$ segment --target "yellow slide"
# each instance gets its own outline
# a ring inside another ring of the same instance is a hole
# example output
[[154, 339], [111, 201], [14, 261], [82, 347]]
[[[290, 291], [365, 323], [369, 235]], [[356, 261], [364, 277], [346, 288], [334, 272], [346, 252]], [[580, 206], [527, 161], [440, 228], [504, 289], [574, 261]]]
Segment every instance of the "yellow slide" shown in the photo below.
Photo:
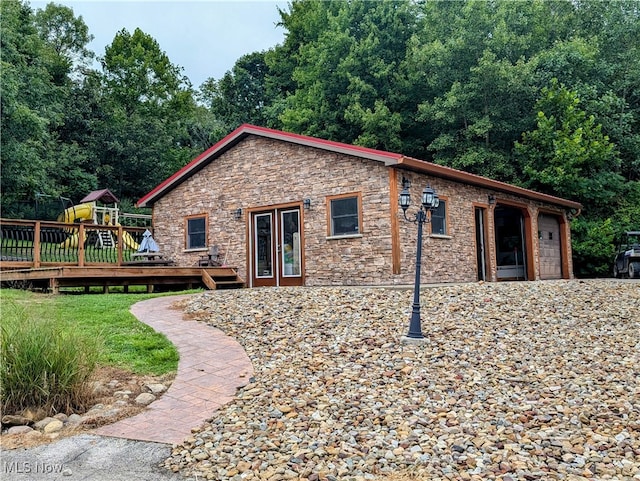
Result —
[[[88, 220], [93, 220], [93, 213], [94, 203], [83, 203], [68, 208], [58, 216], [57, 221], [72, 224]], [[69, 238], [59, 245], [62, 247], [71, 248], [78, 248], [79, 234], [77, 229], [70, 229], [71, 234]], [[133, 250], [138, 250], [139, 245], [131, 235], [127, 232], [123, 232], [123, 244], [127, 247]]]
[[[87, 220], [93, 220], [93, 203], [84, 203], [77, 205], [65, 209], [58, 217], [57, 221], [71, 224]], [[78, 240], [79, 236], [77, 229], [70, 229], [71, 234], [69, 238], [60, 244], [61, 247], [70, 248], [77, 248], [79, 244]]]
[[138, 250], [140, 246], [128, 232], [123, 232], [123, 244], [127, 247], [133, 250]]
[[87, 220], [93, 220], [93, 203], [84, 203], [82, 204], [76, 205], [68, 208], [64, 211], [58, 216], [57, 221], [71, 224]]

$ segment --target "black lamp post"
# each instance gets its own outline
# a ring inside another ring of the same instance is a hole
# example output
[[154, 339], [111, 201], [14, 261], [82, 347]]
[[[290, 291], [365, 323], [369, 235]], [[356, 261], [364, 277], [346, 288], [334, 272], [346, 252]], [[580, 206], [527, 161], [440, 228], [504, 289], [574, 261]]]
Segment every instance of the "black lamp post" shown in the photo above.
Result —
[[410, 204], [409, 181], [403, 178], [403, 189], [399, 197], [399, 204], [403, 211], [404, 218], [408, 221], [418, 224], [418, 231], [416, 261], [414, 292], [414, 297], [410, 322], [409, 331], [407, 337], [411, 339], [424, 339], [421, 328], [420, 309], [420, 278], [421, 266], [422, 244], [422, 234], [423, 224], [429, 222], [429, 218], [426, 212], [435, 210], [439, 205], [439, 198], [434, 189], [428, 186], [423, 189], [420, 209], [415, 215], [414, 219], [408, 219], [406, 213]]

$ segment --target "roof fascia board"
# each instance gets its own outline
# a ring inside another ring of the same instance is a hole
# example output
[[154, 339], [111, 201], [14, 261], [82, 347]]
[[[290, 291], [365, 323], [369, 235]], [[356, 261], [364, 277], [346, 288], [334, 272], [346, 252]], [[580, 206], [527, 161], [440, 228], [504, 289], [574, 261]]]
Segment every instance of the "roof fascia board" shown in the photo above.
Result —
[[399, 161], [398, 165], [409, 169], [460, 182], [520, 196], [531, 199], [562, 206], [567, 208], [580, 210], [582, 206], [580, 203], [527, 189], [466, 172], [440, 165], [408, 157], [404, 157]]

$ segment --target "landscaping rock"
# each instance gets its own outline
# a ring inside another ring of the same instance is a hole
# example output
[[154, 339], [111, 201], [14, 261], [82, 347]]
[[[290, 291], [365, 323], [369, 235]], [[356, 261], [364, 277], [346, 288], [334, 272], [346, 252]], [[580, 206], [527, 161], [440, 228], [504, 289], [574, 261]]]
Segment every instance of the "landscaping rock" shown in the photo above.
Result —
[[[86, 411], [79, 413], [58, 413], [53, 416], [46, 416], [45, 410], [30, 408], [15, 414], [8, 414], [2, 417], [3, 427], [2, 436], [8, 435], [0, 439], [3, 448], [11, 449], [41, 444], [67, 435], [89, 430], [95, 427], [111, 423], [125, 416], [132, 416], [145, 409], [144, 405], [136, 404], [133, 398], [143, 390], [145, 385], [162, 385], [166, 387], [171, 384], [172, 375], [165, 375], [156, 377], [146, 376], [137, 376], [122, 372], [120, 381], [106, 376], [107, 381], [95, 381], [92, 386], [94, 388], [99, 385], [108, 389], [94, 401], [99, 401]], [[11, 429], [9, 422], [30, 425], [35, 429]], [[111, 374], [115, 371], [111, 368], [104, 368], [104, 372]]]
[[24, 425], [14, 425], [16, 426], [12, 426], [7, 430], [7, 434], [11, 435], [20, 434], [24, 434], [35, 431], [34, 430], [34, 429], [28, 426]]
[[64, 423], [58, 419], [54, 419], [45, 426], [44, 425], [43, 432], [46, 434], [55, 433], [63, 429]]
[[353, 288], [288, 288], [211, 291], [194, 298], [188, 308], [189, 314], [220, 329], [243, 345], [254, 366], [255, 378], [237, 393], [236, 400], [220, 409], [183, 444], [175, 447], [165, 467], [201, 479], [308, 479], [374, 479], [386, 473], [408, 471], [418, 479], [607, 479], [630, 480], [640, 477], [640, 349], [640, 283], [604, 280], [466, 284], [428, 288], [422, 290], [422, 327], [426, 342], [405, 345], [400, 339], [407, 334], [413, 290]]
[[136, 404], [146, 406], [155, 401], [156, 397], [156, 396], [150, 393], [141, 393], [135, 398], [135, 402]]
[[76, 425], [81, 423], [82, 421], [82, 416], [79, 415], [75, 413], [74, 413], [70, 415], [69, 415], [67, 420], [67, 424], [72, 425]]
[[1, 419], [2, 424], [9, 426], [25, 426], [31, 424], [32, 420], [26, 417], [18, 415], [4, 415]]
[[39, 430], [41, 431], [50, 423], [55, 420], [53, 417], [48, 416], [43, 419], [39, 421], [34, 424], [34, 428]]
[[162, 393], [166, 391], [168, 387], [163, 384], [159, 383], [155, 383], [151, 384], [145, 384], [144, 389], [152, 394], [157, 395]]

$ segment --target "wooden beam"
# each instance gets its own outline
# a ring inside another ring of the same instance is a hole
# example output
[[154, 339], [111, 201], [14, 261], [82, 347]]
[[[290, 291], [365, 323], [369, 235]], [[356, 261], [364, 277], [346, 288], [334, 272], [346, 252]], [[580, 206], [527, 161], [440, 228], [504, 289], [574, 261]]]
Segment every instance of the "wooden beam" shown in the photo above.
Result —
[[210, 289], [212, 290], [216, 290], [217, 288], [216, 282], [214, 280], [204, 268], [201, 272], [202, 272], [202, 280], [205, 285]]
[[392, 271], [394, 275], [401, 274], [401, 257], [400, 238], [398, 218], [398, 187], [397, 170], [390, 167], [389, 172], [390, 224], [391, 232], [391, 243]]

